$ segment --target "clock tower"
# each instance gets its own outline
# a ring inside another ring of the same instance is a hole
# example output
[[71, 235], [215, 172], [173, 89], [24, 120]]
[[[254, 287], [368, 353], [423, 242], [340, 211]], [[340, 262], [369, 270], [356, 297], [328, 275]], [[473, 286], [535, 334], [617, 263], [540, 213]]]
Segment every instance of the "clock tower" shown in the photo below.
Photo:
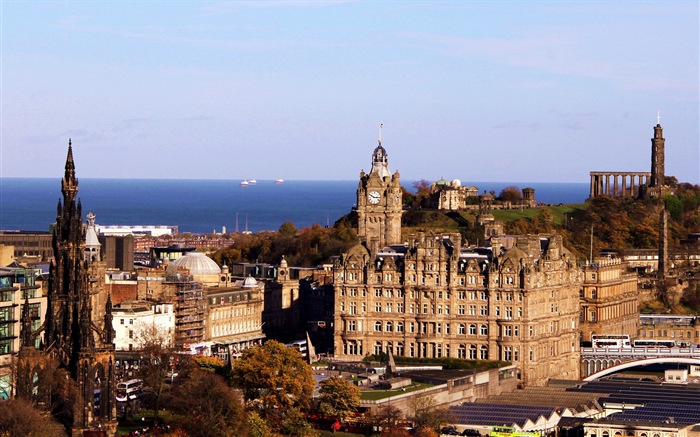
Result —
[[400, 176], [397, 170], [392, 176], [388, 167], [388, 156], [380, 141], [373, 153], [371, 171], [367, 174], [361, 170], [357, 194], [358, 230], [358, 236], [363, 239], [371, 252], [375, 253], [387, 245], [401, 244], [402, 191], [400, 184]]

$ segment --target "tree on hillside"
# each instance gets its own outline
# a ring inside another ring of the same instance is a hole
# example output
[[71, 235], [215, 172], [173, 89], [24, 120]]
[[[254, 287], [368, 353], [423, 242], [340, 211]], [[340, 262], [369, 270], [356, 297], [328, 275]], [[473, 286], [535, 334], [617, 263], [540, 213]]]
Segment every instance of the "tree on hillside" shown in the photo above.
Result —
[[279, 227], [278, 232], [281, 236], [292, 237], [296, 235], [298, 231], [294, 223], [287, 221], [289, 222], [285, 222]]
[[344, 420], [351, 416], [360, 406], [360, 389], [348, 380], [340, 377], [332, 377], [320, 382], [319, 411], [326, 416]]
[[518, 187], [514, 186], [507, 186], [503, 188], [498, 197], [498, 200], [506, 202], [506, 201], [510, 201], [514, 204], [521, 202], [522, 198], [522, 192]]
[[415, 191], [415, 195], [406, 195], [411, 194], [404, 190], [404, 201], [409, 201], [412, 203], [404, 203], [408, 206], [412, 208], [417, 208], [427, 206], [427, 201], [431, 195], [432, 185], [430, 182], [424, 179], [418, 180], [420, 181], [415, 181], [412, 185]]
[[275, 429], [279, 429], [282, 423], [284, 414], [296, 405], [302, 408], [309, 407], [315, 384], [311, 366], [306, 363], [297, 349], [288, 348], [283, 344], [276, 341], [268, 341], [264, 345], [251, 348], [245, 351], [240, 359], [234, 361], [231, 376], [233, 385], [243, 391], [245, 401], [249, 409], [258, 411], [263, 418]]

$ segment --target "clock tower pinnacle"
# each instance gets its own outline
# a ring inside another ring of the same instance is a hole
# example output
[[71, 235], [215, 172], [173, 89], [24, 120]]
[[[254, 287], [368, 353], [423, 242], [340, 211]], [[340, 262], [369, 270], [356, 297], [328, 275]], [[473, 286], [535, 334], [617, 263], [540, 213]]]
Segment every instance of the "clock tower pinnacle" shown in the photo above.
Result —
[[367, 174], [361, 171], [357, 194], [358, 230], [358, 236], [364, 241], [371, 252], [375, 253], [386, 246], [401, 243], [402, 192], [400, 182], [400, 176], [398, 170], [392, 175], [388, 166], [388, 155], [381, 143], [381, 129], [380, 132], [380, 140], [372, 155], [371, 171]]

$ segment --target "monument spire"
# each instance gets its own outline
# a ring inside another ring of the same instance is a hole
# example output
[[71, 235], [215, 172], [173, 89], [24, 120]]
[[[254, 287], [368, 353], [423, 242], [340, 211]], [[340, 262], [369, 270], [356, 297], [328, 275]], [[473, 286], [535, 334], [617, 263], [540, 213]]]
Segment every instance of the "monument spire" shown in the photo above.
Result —
[[69, 139], [68, 149], [65, 167], [64, 177], [62, 181], [62, 192], [64, 196], [64, 205], [65, 205], [75, 200], [75, 196], [78, 190], [78, 182], [75, 176], [75, 166], [73, 156], [71, 139]]

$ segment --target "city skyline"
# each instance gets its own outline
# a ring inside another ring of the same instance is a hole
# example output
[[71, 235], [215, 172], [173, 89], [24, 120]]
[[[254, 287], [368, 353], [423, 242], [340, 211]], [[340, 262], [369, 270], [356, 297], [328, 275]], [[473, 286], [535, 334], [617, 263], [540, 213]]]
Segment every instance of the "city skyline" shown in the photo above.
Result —
[[399, 170], [403, 180], [454, 178], [476, 181], [542, 182], [588, 182], [589, 171], [649, 171], [650, 140], [659, 111], [666, 141], [666, 174], [685, 182], [700, 183], [698, 84], [699, 80], [699, 2], [376, 2], [313, 1], [140, 3], [42, 2], [0, 2], [2, 74], [0, 177], [54, 177], [61, 174], [68, 138], [72, 138], [75, 158], [83, 178], [268, 179], [353, 180], [361, 169], [369, 170], [368, 152], [377, 145], [380, 124], [391, 171]]

